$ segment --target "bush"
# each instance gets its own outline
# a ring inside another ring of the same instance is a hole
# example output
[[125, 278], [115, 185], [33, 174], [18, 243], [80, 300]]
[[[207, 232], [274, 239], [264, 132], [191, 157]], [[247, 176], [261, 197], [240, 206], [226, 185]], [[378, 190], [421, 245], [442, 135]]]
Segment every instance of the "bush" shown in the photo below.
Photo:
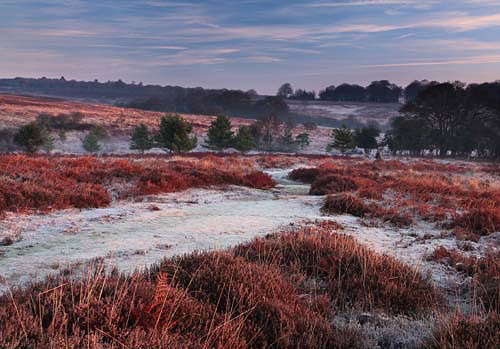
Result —
[[99, 139], [97, 135], [95, 133], [91, 131], [81, 140], [83, 149], [88, 152], [90, 153], [94, 153], [98, 152], [101, 148], [101, 146], [99, 143]]
[[441, 246], [433, 251], [427, 260], [433, 260], [440, 263], [448, 265], [472, 277], [472, 288], [479, 299], [479, 303], [483, 306], [486, 312], [495, 312], [500, 313], [500, 252], [488, 252], [485, 256], [480, 258], [472, 257], [466, 257], [456, 250], [449, 250]]
[[253, 172], [243, 177], [243, 181], [244, 185], [250, 187], [260, 189], [270, 189], [274, 187], [275, 187], [276, 183], [272, 178], [270, 175], [260, 172]]
[[303, 280], [301, 284], [307, 294], [326, 294], [336, 307], [343, 308], [354, 307], [369, 311], [376, 309], [381, 309], [392, 314], [400, 314], [413, 315], [427, 312], [439, 305], [442, 300], [442, 296], [429, 281], [422, 277], [418, 271], [389, 256], [377, 254], [357, 242], [353, 237], [332, 233], [324, 228], [305, 228], [295, 232], [269, 235], [264, 238], [259, 238], [250, 243], [238, 246], [233, 253], [250, 261], [276, 266], [286, 273], [299, 280]]
[[45, 137], [46, 133], [44, 132], [43, 128], [38, 125], [34, 123], [31, 123], [21, 127], [15, 134], [13, 138], [14, 143], [19, 146], [25, 149], [26, 152], [30, 153], [34, 153], [42, 147], [47, 140]]
[[339, 195], [329, 195], [325, 198], [324, 203], [321, 209], [324, 213], [331, 214], [348, 214], [359, 217], [362, 217], [371, 211], [369, 209], [363, 202], [363, 201], [350, 194], [341, 194]]
[[344, 176], [333, 174], [325, 174], [316, 178], [312, 184], [310, 190], [309, 195], [323, 195], [336, 193], [348, 191], [354, 191], [358, 189], [357, 185], [351, 178]]
[[321, 173], [319, 169], [315, 168], [300, 168], [294, 170], [290, 172], [289, 177], [291, 180], [300, 181], [304, 183], [312, 183], [320, 174]]
[[160, 122], [160, 128], [156, 138], [159, 147], [166, 149], [172, 152], [184, 152], [189, 151], [195, 148], [197, 144], [196, 136], [190, 137], [194, 127], [189, 123], [177, 115], [171, 115], [167, 114], [167, 116], [163, 117]]
[[85, 347], [90, 341], [95, 347], [200, 348], [260, 348], [267, 347], [304, 348], [361, 348], [363, 337], [356, 330], [339, 330], [332, 323], [327, 297], [313, 294], [303, 297], [300, 282], [277, 265], [251, 261], [229, 250], [225, 252], [194, 253], [186, 256], [170, 258], [142, 273], [122, 275], [115, 271], [106, 273], [100, 263], [82, 273], [89, 276], [79, 279], [68, 271], [21, 289], [14, 290], [11, 296], [0, 296], [0, 347]]
[[455, 217], [451, 223], [451, 227], [463, 228], [470, 232], [484, 236], [495, 232], [500, 231], [500, 211], [498, 207], [480, 207], [471, 209], [470, 211]]
[[14, 137], [15, 132], [11, 129], [3, 128], [4, 129], [0, 129], [0, 152], [9, 152], [15, 150], [16, 146], [13, 139]]
[[492, 313], [485, 318], [481, 318], [476, 316], [466, 317], [460, 313], [456, 313], [449, 320], [442, 323], [435, 332], [432, 339], [425, 343], [423, 348], [442, 349], [471, 349], [500, 348], [500, 314]]
[[250, 171], [243, 172], [238, 162], [232, 169], [230, 165], [235, 159], [224, 161], [217, 158], [206, 160], [188, 162], [162, 161], [137, 161], [87, 157], [68, 158], [64, 157], [33, 157], [9, 155], [0, 156], [0, 214], [3, 210], [18, 211], [37, 210], [46, 211], [74, 207], [79, 208], [108, 206], [111, 201], [111, 188], [115, 182], [128, 182], [129, 186], [121, 186], [121, 190], [115, 193], [118, 198], [122, 198], [161, 193], [179, 191], [194, 187], [206, 187], [212, 185], [239, 185], [268, 190], [276, 185], [269, 175], [260, 172]]

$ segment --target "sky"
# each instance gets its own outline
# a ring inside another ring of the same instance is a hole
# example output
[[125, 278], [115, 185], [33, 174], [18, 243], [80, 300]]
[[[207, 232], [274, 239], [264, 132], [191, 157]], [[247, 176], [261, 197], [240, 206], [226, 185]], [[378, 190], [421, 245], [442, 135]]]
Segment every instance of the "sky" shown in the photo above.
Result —
[[170, 0], [0, 0], [0, 77], [45, 77], [104, 81], [121, 79], [126, 82], [192, 87], [254, 89], [263, 94], [274, 94], [282, 83], [290, 82], [294, 87], [317, 91], [327, 86], [345, 82], [366, 85], [375, 80], [386, 79], [403, 86], [416, 79], [457, 80], [467, 83], [500, 80], [500, 0], [340, 0], [336, 1], [260, 0], [206, 1]]

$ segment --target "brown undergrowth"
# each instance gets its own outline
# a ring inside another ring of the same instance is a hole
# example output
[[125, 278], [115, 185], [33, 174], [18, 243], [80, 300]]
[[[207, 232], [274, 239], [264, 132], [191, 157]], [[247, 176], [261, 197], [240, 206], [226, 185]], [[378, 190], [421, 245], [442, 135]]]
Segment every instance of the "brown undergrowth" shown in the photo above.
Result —
[[93, 266], [86, 274], [77, 276], [67, 272], [0, 297], [0, 347], [84, 347], [175, 348], [190, 347], [213, 348], [229, 347], [234, 348], [292, 347], [311, 348], [352, 348], [363, 347], [363, 335], [356, 330], [336, 328], [331, 321], [336, 311], [351, 307], [368, 310], [381, 309], [393, 314], [404, 314], [415, 316], [428, 313], [439, 306], [441, 297], [438, 291], [414, 269], [388, 256], [379, 255], [359, 244], [352, 238], [334, 232], [325, 227], [304, 227], [292, 232], [269, 235], [226, 251], [196, 253], [168, 259], [142, 273], [123, 275], [116, 272], [106, 272], [101, 265]]
[[323, 195], [343, 193], [350, 193], [363, 202], [364, 207], [370, 207], [371, 216], [403, 226], [410, 225], [415, 218], [435, 223], [439, 227], [454, 229], [457, 234], [468, 239], [478, 240], [480, 236], [488, 235], [500, 230], [500, 188], [495, 179], [491, 178], [490, 167], [477, 167], [472, 164], [459, 166], [426, 161], [407, 163], [396, 161], [378, 161], [370, 162], [350, 159], [349, 161], [324, 161], [315, 168], [296, 169], [289, 174], [291, 179], [311, 184], [310, 195]]
[[433, 253], [427, 258], [429, 259], [449, 266], [460, 272], [472, 277], [469, 287], [476, 296], [478, 305], [484, 313], [493, 312], [500, 313], [500, 251], [487, 253], [484, 257], [474, 257], [464, 256], [459, 250], [449, 250], [441, 246], [433, 251]]
[[21, 212], [32, 211], [46, 212], [54, 209], [103, 207], [110, 204], [113, 198], [125, 198], [179, 191], [195, 187], [205, 187], [213, 185], [238, 185], [262, 189], [271, 189], [275, 184], [271, 177], [255, 170], [253, 161], [231, 159], [227, 160], [219, 157], [208, 156], [202, 159], [192, 159], [173, 158], [168, 161], [151, 158], [140, 160], [88, 157], [33, 157], [18, 155], [2, 155], [0, 159], [0, 213], [7, 211]]

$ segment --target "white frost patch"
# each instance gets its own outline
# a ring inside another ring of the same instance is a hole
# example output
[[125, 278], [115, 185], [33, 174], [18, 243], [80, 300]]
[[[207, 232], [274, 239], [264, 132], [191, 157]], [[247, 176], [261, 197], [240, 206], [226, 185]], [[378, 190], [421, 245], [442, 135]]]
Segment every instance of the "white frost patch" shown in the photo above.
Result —
[[21, 239], [10, 246], [0, 247], [0, 292], [11, 286], [18, 285], [35, 278], [41, 278], [76, 263], [84, 262], [97, 257], [104, 257], [107, 263], [124, 271], [139, 269], [159, 261], [164, 257], [188, 253], [199, 250], [221, 249], [247, 241], [258, 235], [266, 234], [283, 226], [306, 219], [319, 218], [319, 198], [300, 195], [307, 192], [307, 186], [288, 183], [284, 178], [287, 172], [281, 170], [272, 172], [280, 184], [273, 192], [237, 187], [222, 190], [212, 189], [194, 189], [183, 192], [148, 197], [142, 202], [120, 201], [107, 208], [80, 210], [65, 210], [43, 215], [14, 216], [1, 224], [0, 229], [16, 229]]

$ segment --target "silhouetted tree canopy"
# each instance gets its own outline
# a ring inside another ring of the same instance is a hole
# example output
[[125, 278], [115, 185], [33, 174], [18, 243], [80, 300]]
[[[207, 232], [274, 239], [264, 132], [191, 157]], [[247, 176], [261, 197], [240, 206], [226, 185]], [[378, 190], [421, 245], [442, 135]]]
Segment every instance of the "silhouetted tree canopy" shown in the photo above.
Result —
[[391, 83], [387, 80], [382, 80], [378, 81], [373, 81], [366, 89], [368, 100], [369, 102], [386, 103], [398, 103], [401, 95], [402, 91], [401, 87]]
[[460, 82], [446, 83], [432, 83], [426, 88], [420, 91], [414, 100], [407, 103], [401, 109], [402, 115], [392, 120], [391, 129], [385, 136], [385, 143], [394, 152], [408, 152], [414, 155], [420, 155], [424, 153], [435, 153], [441, 156], [469, 156], [474, 155], [479, 157], [500, 158], [500, 82], [467, 85]]
[[285, 98], [288, 98], [294, 94], [294, 91], [290, 83], [285, 83], [278, 89], [277, 96], [287, 99]]

